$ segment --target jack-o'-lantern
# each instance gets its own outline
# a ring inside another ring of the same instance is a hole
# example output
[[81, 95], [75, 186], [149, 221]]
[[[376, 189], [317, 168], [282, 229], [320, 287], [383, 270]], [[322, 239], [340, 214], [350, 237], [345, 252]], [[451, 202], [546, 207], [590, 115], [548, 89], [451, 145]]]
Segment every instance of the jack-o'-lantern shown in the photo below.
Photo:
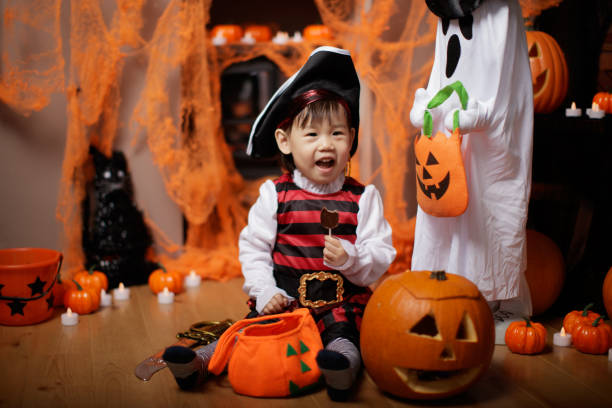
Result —
[[441, 271], [407, 271], [401, 274], [390, 276], [375, 290], [364, 312], [361, 330], [361, 347], [364, 364], [370, 376], [381, 389], [397, 396], [415, 399], [431, 399], [448, 397], [464, 391], [484, 373], [490, 364], [494, 348], [494, 322], [489, 306], [475, 285], [466, 278]]
[[549, 35], [543, 32], [537, 31], [526, 31], [528, 50], [532, 79], [534, 99], [534, 111], [537, 113], [549, 113], [556, 109], [563, 101], [566, 95], [568, 87], [568, 70], [565, 58], [563, 53], [557, 42]]

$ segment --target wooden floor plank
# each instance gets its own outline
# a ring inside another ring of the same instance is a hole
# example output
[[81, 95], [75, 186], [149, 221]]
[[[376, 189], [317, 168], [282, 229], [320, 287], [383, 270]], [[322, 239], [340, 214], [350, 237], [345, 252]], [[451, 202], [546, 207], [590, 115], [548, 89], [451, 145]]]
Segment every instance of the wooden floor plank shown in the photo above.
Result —
[[[241, 319], [248, 311], [245, 294], [241, 291], [242, 279], [226, 282], [204, 282], [201, 287], [178, 295], [173, 305], [160, 305], [147, 286], [133, 287], [130, 300], [79, 318], [81, 323], [73, 327], [62, 327], [59, 308], [51, 319], [38, 325], [20, 327], [0, 326], [0, 407], [75, 407], [79, 406], [146, 407], [271, 407], [322, 407], [347, 405], [330, 401], [324, 389], [297, 398], [275, 399], [252, 398], [235, 394], [226, 376], [211, 378], [199, 387], [189, 392], [179, 390], [170, 372], [166, 369], [159, 372], [148, 383], [135, 378], [134, 367], [148, 356], [176, 341], [176, 333], [187, 329], [191, 323], [203, 320]], [[463, 394], [443, 401], [407, 401], [382, 393], [365, 371], [360, 379], [350, 406], [365, 407], [496, 407], [542, 408], [547, 407], [612, 407], [612, 363], [604, 356], [585, 355], [572, 348], [550, 347], [545, 353], [534, 356], [522, 356], [511, 353], [505, 346], [496, 346], [492, 363], [482, 379]], [[560, 330], [561, 316], [546, 319], [551, 342], [553, 332]]]

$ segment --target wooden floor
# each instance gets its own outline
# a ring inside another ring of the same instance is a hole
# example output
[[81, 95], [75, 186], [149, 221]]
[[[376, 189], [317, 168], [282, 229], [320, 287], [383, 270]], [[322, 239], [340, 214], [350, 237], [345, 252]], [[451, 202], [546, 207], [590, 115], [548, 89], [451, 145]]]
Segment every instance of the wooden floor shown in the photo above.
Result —
[[[62, 327], [59, 314], [63, 311], [58, 309], [52, 319], [38, 325], [21, 327], [0, 326], [0, 407], [7, 407], [179, 407], [284, 407], [288, 406], [319, 407], [334, 405], [323, 390], [297, 398], [279, 399], [260, 399], [241, 396], [234, 393], [226, 377], [213, 378], [193, 392], [180, 392], [168, 368], [160, 371], [145, 383], [134, 376], [134, 367], [146, 357], [174, 342], [176, 332], [185, 330], [194, 322], [204, 320], [241, 319], [246, 311], [246, 297], [241, 290], [242, 279], [237, 279], [226, 283], [205, 281], [200, 288], [180, 294], [173, 305], [160, 305], [146, 286], [132, 288], [132, 298], [125, 303], [100, 310], [94, 314], [81, 317], [78, 326]], [[521, 356], [510, 353], [505, 346], [496, 346], [492, 364], [484, 377], [464, 394], [444, 401], [425, 402], [400, 400], [381, 393], [366, 373], [361, 379], [355, 397], [349, 405], [385, 407], [407, 406], [492, 407], [612, 407], [612, 364], [607, 357], [582, 354], [571, 348], [552, 348], [538, 356]], [[560, 319], [554, 318], [547, 322], [550, 335], [560, 329]]]

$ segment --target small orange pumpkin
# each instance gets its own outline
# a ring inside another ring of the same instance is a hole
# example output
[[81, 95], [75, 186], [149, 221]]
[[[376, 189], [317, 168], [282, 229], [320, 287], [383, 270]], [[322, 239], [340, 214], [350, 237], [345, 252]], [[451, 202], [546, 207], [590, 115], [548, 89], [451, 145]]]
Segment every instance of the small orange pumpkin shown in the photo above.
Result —
[[95, 264], [88, 269], [89, 270], [84, 270], [75, 274], [74, 279], [77, 282], [84, 288], [92, 288], [98, 293], [103, 289], [108, 291], [108, 281], [107, 277], [104, 273], [99, 271], [95, 271]]
[[606, 276], [604, 281], [602, 290], [603, 298], [604, 305], [608, 316], [612, 316], [612, 268], [610, 268]]
[[542, 314], [552, 306], [559, 296], [562, 290], [565, 277], [565, 262], [561, 251], [554, 241], [545, 235], [535, 230], [528, 229], [526, 232], [527, 256], [527, 266], [525, 275], [530, 291], [534, 316]]
[[597, 319], [600, 315], [588, 309], [592, 308], [594, 303], [590, 303], [581, 311], [577, 311], [577, 310], [569, 312], [564, 318], [563, 322], [563, 326], [566, 332], [573, 335], [574, 330], [579, 326], [583, 324], [590, 324]]
[[530, 321], [528, 318], [524, 318], [524, 321], [517, 321], [510, 323], [505, 334], [505, 343], [512, 352], [520, 354], [535, 354], [543, 351], [547, 342], [547, 330], [542, 324]]
[[181, 274], [177, 272], [173, 271], [168, 271], [162, 264], [158, 264], [159, 269], [152, 272], [149, 276], [148, 283], [151, 290], [156, 294], [163, 291], [164, 287], [165, 287], [170, 291], [176, 294], [182, 292], [182, 284], [183, 278]]
[[533, 86], [534, 106], [535, 113], [549, 113], [555, 110], [563, 101], [566, 95], [568, 87], [568, 67], [563, 52], [553, 37], [546, 33], [538, 31], [526, 31], [526, 35]]
[[309, 25], [304, 28], [303, 33], [303, 38], [308, 41], [317, 43], [318, 42], [327, 42], [333, 40], [334, 36], [332, 30], [328, 26], [324, 25]]
[[244, 33], [245, 36], [249, 35], [258, 42], [269, 42], [272, 38], [272, 33], [270, 27], [265, 25], [250, 25], [245, 28]]
[[598, 104], [599, 108], [607, 113], [612, 114], [612, 93], [606, 92], [599, 92], [595, 94], [593, 98], [593, 102]]
[[573, 344], [576, 349], [584, 353], [595, 354], [602, 354], [607, 353], [612, 346], [612, 327], [602, 321], [603, 316], [600, 316], [591, 323], [584, 323], [580, 325], [574, 330], [573, 337]]
[[100, 298], [99, 291], [97, 292], [92, 288], [84, 288], [77, 282], [73, 280], [76, 287], [67, 291], [64, 296], [64, 306], [71, 308], [71, 310], [79, 314], [86, 314], [94, 312], [99, 308]]
[[228, 43], [235, 42], [239, 42], [243, 36], [243, 29], [238, 25], [217, 25], [212, 28], [211, 34], [211, 38], [214, 38], [220, 35], [226, 39]]

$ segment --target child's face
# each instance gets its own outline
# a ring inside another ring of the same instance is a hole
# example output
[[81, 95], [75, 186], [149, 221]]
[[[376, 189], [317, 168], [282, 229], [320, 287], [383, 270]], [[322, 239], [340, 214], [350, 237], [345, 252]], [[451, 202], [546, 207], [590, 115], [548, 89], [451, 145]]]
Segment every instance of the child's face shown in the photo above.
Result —
[[353, 128], [349, 128], [346, 117], [342, 109], [336, 109], [324, 118], [307, 123], [304, 127], [300, 127], [295, 120], [288, 132], [278, 129], [275, 135], [280, 151], [285, 154], [292, 154], [295, 166], [303, 175], [311, 181], [320, 184], [327, 184], [333, 181], [343, 173], [350, 158], [350, 151], [353, 141], [355, 132]]

